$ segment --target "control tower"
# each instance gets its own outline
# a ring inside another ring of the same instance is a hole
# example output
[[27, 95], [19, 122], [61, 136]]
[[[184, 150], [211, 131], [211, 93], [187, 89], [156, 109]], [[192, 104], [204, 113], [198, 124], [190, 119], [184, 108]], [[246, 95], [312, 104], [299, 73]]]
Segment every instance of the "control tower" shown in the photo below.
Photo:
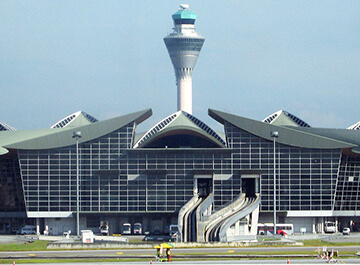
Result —
[[175, 71], [177, 88], [177, 111], [182, 110], [192, 115], [192, 73], [205, 39], [195, 31], [195, 26], [196, 14], [189, 10], [189, 5], [185, 4], [181, 4], [179, 10], [175, 13], [172, 16], [174, 23], [173, 33], [170, 34], [164, 38], [164, 41], [169, 53]]

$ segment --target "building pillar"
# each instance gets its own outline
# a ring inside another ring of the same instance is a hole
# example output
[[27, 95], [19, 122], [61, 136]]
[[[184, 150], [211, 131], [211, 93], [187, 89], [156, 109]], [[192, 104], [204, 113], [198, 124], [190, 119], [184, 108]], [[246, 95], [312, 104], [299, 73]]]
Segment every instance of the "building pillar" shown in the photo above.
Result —
[[39, 235], [40, 235], [40, 218], [36, 218], [36, 234]]
[[313, 221], [312, 224], [313, 222], [312, 227], [312, 233], [314, 234], [318, 233], [316, 231], [316, 219], [317, 218], [313, 217]]

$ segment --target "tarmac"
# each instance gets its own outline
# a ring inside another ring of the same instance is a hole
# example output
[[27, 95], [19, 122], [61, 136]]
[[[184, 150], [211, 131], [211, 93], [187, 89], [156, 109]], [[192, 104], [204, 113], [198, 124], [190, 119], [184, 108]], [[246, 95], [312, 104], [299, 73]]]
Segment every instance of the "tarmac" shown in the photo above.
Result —
[[[360, 232], [354, 232], [349, 235], [343, 235], [342, 233], [326, 234], [295, 234], [290, 236], [280, 237], [279, 235], [278, 239], [282, 242], [296, 242], [300, 240], [314, 240], [319, 239], [330, 242], [335, 242], [339, 243], [344, 242], [360, 242]], [[72, 236], [68, 238], [63, 236], [25, 235], [0, 235], [0, 244], [21, 243], [28, 242], [32, 240], [43, 240], [61, 243], [72, 243], [76, 241], [76, 236]], [[144, 236], [139, 235], [135, 236], [103, 236], [95, 235], [95, 241], [118, 242], [125, 242], [132, 241], [132, 239], [138, 239]], [[258, 239], [259, 242], [264, 239], [270, 237], [266, 236], [259, 236]]]
[[[279, 237], [277, 241], [273, 241], [275, 244], [280, 242], [291, 245], [299, 240], [320, 239], [324, 240], [326, 242], [360, 242], [360, 233], [353, 233], [349, 236], [345, 236], [340, 233], [334, 234], [297, 234], [292, 236], [286, 237]], [[0, 244], [4, 244], [15, 243], [22, 244], [33, 241], [38, 240], [44, 240], [53, 241], [53, 243], [70, 244], [75, 242], [76, 237], [72, 237], [66, 238], [62, 236], [40, 236], [30, 235], [26, 236], [18, 235], [0, 235]], [[243, 259], [252, 259], [247, 254], [245, 258], [242, 254], [238, 254], [233, 256], [234, 258]], [[272, 258], [278, 259], [277, 258], [283, 261], [288, 257], [276, 255]], [[223, 257], [221, 255], [215, 257], [211, 254], [208, 254], [208, 258], [222, 259]], [[151, 249], [151, 244], [155, 244], [159, 242], [144, 242], [144, 246], [147, 243]], [[268, 244], [268, 242], [264, 241], [264, 237], [259, 237], [259, 242], [263, 241], [264, 244]], [[355, 262], [358, 261], [353, 253], [352, 257], [347, 257], [350, 258], [355, 259], [354, 264], [360, 264]], [[308, 255], [306, 255], [302, 258], [305, 258], [311, 254], [313, 256], [317, 253], [312, 252]], [[125, 247], [127, 245], [136, 245], [134, 244], [126, 244], [122, 243], [122, 247]], [[317, 263], [319, 262], [312, 257], [310, 260]], [[182, 254], [178, 253], [176, 257], [182, 257]], [[348, 259], [346, 259], [346, 263], [353, 263]], [[297, 261], [293, 260], [292, 264], [298, 264]], [[195, 264], [191, 262], [191, 263], [186, 262], [182, 264]], [[152, 255], [148, 256], [143, 256], [151, 259]], [[184, 256], [183, 259], [187, 259], [190, 257]], [[203, 256], [197, 258], [204, 260]], [[134, 238], [134, 236], [130, 236], [130, 240]], [[121, 255], [122, 258], [125, 258], [125, 255]], [[223, 262], [221, 263], [215, 263], [218, 264], [226, 264]], [[135, 237], [139, 240], [139, 235]], [[313, 264], [308, 262], [303, 264]], [[194, 259], [193, 254], [190, 258]], [[133, 264], [141, 264], [139, 263], [130, 263]], [[233, 264], [241, 264], [239, 263], [230, 263]], [[227, 248], [231, 245], [227, 244]], [[210, 263], [202, 263], [204, 264], [211, 264]], [[75, 253], [74, 255], [80, 255]], [[38, 256], [41, 254], [35, 254]], [[324, 264], [324, 261], [320, 262]], [[196, 247], [194, 245], [194, 250]], [[202, 264], [200, 263], [195, 263], [198, 264]]]

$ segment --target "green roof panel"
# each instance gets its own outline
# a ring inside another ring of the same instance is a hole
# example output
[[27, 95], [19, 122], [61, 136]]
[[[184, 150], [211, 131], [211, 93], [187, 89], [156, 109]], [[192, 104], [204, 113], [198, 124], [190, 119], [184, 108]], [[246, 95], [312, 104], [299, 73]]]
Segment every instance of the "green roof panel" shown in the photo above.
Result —
[[192, 19], [196, 20], [196, 14], [194, 12], [187, 10], [180, 10], [178, 11], [172, 15], [173, 20], [186, 19]]
[[209, 109], [209, 115], [216, 120], [223, 124], [228, 122], [241, 129], [259, 137], [272, 141], [271, 132], [278, 131], [279, 136], [276, 140], [277, 142], [291, 146], [304, 148], [327, 149], [334, 149], [351, 148], [359, 146], [360, 142], [360, 133], [357, 133], [351, 130], [343, 129], [323, 129], [308, 127], [280, 126], [254, 120], [215, 110]]
[[140, 123], [152, 115], [151, 109], [145, 110], [125, 115], [102, 121], [77, 127], [70, 127], [47, 129], [16, 131], [6, 131], [0, 132], [0, 155], [6, 154], [9, 151], [6, 149], [23, 149], [25, 150], [48, 149], [56, 148], [74, 145], [73, 132], [77, 131], [81, 131], [82, 136], [79, 140], [80, 143], [89, 141], [95, 139], [112, 132], [132, 122]]

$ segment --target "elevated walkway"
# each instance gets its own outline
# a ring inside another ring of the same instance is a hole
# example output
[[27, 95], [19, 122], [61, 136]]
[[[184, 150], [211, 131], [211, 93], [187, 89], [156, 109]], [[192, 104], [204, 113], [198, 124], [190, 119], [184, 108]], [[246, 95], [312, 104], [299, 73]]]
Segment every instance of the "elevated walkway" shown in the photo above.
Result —
[[180, 235], [179, 240], [183, 242], [188, 242], [188, 238], [189, 224], [188, 222], [189, 216], [198, 205], [201, 199], [196, 193], [180, 210], [178, 216], [178, 223]]
[[[244, 203], [242, 208], [235, 212], [231, 214], [225, 219], [221, 223], [216, 235], [219, 242], [226, 242], [237, 241], [245, 238], [249, 240], [256, 239], [257, 231], [258, 217], [260, 201], [260, 195], [254, 198], [249, 198], [246, 203]], [[242, 227], [243, 231], [240, 231], [240, 221], [245, 219], [244, 225]], [[246, 217], [250, 217], [247, 220]]]
[[204, 199], [196, 195], [180, 209], [178, 220], [179, 227], [182, 242], [227, 242], [245, 240], [255, 240], [256, 238], [260, 199], [260, 195], [256, 193], [255, 197], [247, 197], [244, 193], [230, 204], [215, 213], [212, 213], [214, 200], [214, 195], [211, 193]]
[[211, 215], [207, 221], [203, 232], [204, 234], [204, 242], [219, 241], [217, 238], [218, 230], [220, 227], [222, 223], [226, 218], [239, 209], [245, 204], [247, 200], [245, 194], [243, 194], [237, 198], [234, 202]]

